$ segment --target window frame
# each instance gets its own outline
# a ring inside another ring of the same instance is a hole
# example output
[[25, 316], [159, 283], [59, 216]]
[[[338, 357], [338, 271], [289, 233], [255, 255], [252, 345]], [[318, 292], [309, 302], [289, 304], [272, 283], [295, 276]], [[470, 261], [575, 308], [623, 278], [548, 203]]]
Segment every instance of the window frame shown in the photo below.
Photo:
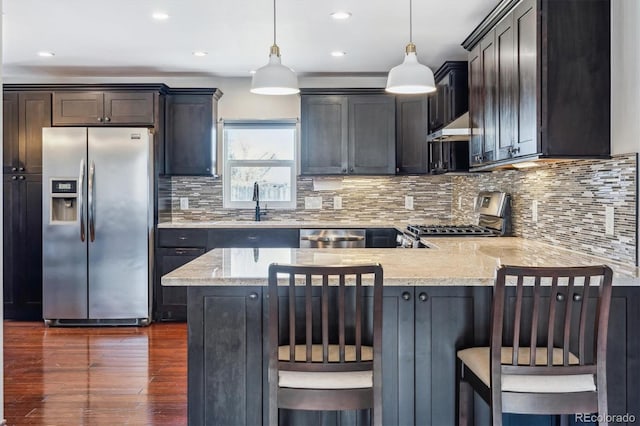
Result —
[[[297, 203], [297, 184], [296, 180], [297, 174], [298, 142], [299, 135], [298, 120], [294, 119], [283, 119], [281, 120], [226, 120], [222, 122], [222, 141], [223, 148], [222, 152], [223, 172], [222, 176], [223, 186], [223, 209], [251, 209], [255, 208], [255, 202], [251, 201], [234, 201], [230, 200], [231, 188], [231, 180], [228, 178], [231, 174], [232, 167], [290, 167], [291, 189], [291, 201], [272, 201], [260, 202], [262, 208], [286, 210], [296, 209]], [[226, 129], [276, 129], [280, 128], [293, 129], [294, 133], [293, 140], [293, 155], [291, 160], [231, 160], [227, 158], [228, 150], [228, 139]]]

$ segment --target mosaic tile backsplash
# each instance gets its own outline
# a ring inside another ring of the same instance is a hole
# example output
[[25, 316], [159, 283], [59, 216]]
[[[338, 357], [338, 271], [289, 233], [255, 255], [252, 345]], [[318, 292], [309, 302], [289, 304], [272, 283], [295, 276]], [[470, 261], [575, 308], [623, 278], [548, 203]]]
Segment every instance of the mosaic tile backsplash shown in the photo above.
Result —
[[[314, 191], [312, 177], [299, 177], [297, 181], [297, 210], [268, 210], [267, 220], [387, 222], [391, 224], [416, 223], [466, 224], [476, 223], [477, 217], [473, 210], [475, 195], [482, 190], [500, 190], [512, 194], [512, 209], [513, 231], [515, 235], [533, 239], [631, 264], [636, 263], [636, 154], [614, 156], [612, 160], [581, 160], [552, 163], [535, 169], [507, 170], [459, 175], [342, 177], [342, 190]], [[222, 180], [209, 177], [175, 177], [170, 178], [171, 209], [160, 212], [160, 221], [195, 221], [252, 220], [254, 209], [222, 209]], [[605, 235], [605, 206], [614, 207], [614, 235]], [[322, 210], [304, 210], [304, 201], [307, 196], [322, 196]], [[405, 195], [414, 196], [414, 210], [404, 209]], [[342, 196], [343, 209], [333, 210], [333, 196]], [[189, 209], [179, 210], [179, 197], [189, 197]], [[533, 217], [533, 201], [537, 201], [537, 222]]]

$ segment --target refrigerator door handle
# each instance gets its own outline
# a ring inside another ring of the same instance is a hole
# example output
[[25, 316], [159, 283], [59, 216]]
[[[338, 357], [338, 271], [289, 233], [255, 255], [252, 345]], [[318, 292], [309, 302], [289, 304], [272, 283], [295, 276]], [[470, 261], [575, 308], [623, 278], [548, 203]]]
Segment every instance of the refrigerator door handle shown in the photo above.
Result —
[[88, 213], [89, 229], [90, 241], [93, 242], [95, 241], [95, 184], [94, 180], [95, 176], [95, 164], [92, 160], [89, 171], [88, 182]]
[[80, 164], [79, 176], [78, 181], [78, 200], [80, 220], [80, 238], [83, 243], [85, 240], [85, 228], [84, 205], [84, 197], [83, 199], [84, 186], [85, 166], [84, 159], [81, 159]]

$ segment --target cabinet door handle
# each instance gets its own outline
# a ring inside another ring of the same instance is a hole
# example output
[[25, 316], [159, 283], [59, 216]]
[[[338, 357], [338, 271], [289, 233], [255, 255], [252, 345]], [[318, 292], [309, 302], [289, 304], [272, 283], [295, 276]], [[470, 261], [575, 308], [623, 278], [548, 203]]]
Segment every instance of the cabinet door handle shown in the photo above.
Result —
[[25, 177], [23, 176], [19, 176], [19, 180], [25, 180]]
[[247, 236], [247, 239], [251, 241], [254, 241], [258, 239], [258, 237], [254, 235], [249, 235], [251, 236]]
[[17, 180], [17, 176], [12, 176], [11, 179], [13, 180]]
[[574, 292], [572, 299], [573, 297], [573, 301], [577, 301], [575, 302], [581, 301], [583, 297], [582, 296], [581, 294], [575, 293]]
[[16, 167], [12, 167], [11, 171], [16, 172], [17, 170], [17, 168]]
[[249, 294], [249, 298], [252, 300], [257, 300], [258, 298], [258, 294], [255, 292], [253, 292]]
[[403, 298], [406, 302], [407, 301], [411, 299], [411, 294], [408, 292], [403, 292], [402, 295], [402, 300]]
[[18, 171], [19, 170], [21, 172], [25, 171], [25, 168], [23, 167], [19, 167]]
[[352, 166], [350, 169], [350, 172], [354, 173], [352, 172], [354, 172], [354, 168]]
[[98, 117], [97, 120], [99, 122], [103, 122], [103, 118], [102, 117]]
[[111, 120], [111, 118], [109, 117], [105, 117], [105, 122], [110, 122]]
[[561, 302], [565, 300], [565, 298], [564, 294], [560, 293], [557, 293], [556, 298], [556, 300]]
[[179, 236], [178, 239], [183, 241], [188, 239], [187, 238], [186, 236], [185, 236]]
[[346, 167], [345, 169], [344, 167], [342, 170], [342, 173], [346, 173], [347, 171]]
[[177, 250], [176, 249], [175, 254], [179, 255], [183, 255], [189, 253], [185, 250]]
[[423, 292], [422, 291], [419, 295], [419, 300], [423, 302], [427, 301], [428, 300], [428, 296], [427, 293]]

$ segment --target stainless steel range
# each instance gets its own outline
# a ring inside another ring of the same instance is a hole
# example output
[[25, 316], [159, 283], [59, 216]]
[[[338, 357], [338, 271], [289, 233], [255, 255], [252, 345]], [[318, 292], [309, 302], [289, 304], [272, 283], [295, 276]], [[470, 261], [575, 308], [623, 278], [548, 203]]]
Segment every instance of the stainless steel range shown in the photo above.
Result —
[[506, 236], [511, 234], [511, 221], [510, 196], [503, 192], [494, 191], [490, 192], [479, 192], [477, 199], [475, 211], [480, 214], [479, 219], [477, 224], [462, 225], [424, 225], [414, 224], [408, 225], [405, 231], [398, 236], [398, 245], [402, 247], [425, 247], [420, 242], [420, 238], [425, 237], [439, 237], [444, 236], [448, 237], [463, 236], [469, 237], [500, 236]]

